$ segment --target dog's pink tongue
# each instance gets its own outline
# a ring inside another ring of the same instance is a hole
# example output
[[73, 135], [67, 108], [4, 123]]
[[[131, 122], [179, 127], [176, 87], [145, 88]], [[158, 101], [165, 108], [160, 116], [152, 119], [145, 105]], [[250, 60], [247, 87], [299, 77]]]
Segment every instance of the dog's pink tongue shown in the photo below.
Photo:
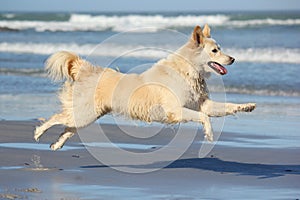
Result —
[[227, 69], [218, 63], [214, 62], [213, 65], [216, 70], [222, 75], [228, 74], [227, 73]]

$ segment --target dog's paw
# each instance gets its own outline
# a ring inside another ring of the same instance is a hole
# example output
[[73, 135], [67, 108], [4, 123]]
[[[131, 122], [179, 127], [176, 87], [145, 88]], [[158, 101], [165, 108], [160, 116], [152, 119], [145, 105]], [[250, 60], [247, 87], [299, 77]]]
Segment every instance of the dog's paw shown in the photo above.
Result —
[[249, 103], [245, 105], [247, 106], [244, 108], [245, 113], [246, 112], [251, 112], [256, 108], [256, 104], [254, 103]]
[[205, 139], [210, 142], [213, 142], [213, 134], [208, 134], [210, 135], [205, 134]]
[[205, 136], [204, 135], [205, 139], [207, 139], [209, 142], [213, 142], [213, 133], [211, 128], [205, 128], [204, 132]]
[[238, 111], [247, 112], [251, 112], [256, 108], [256, 104], [254, 103], [247, 103], [249, 104], [244, 104], [238, 107]]
[[62, 148], [62, 147], [57, 141], [56, 143], [52, 143], [50, 146], [50, 149], [54, 151], [55, 151]]
[[41, 131], [39, 131], [39, 127], [37, 127], [34, 132], [34, 139], [37, 143], [39, 140], [39, 139], [42, 134], [41, 135]]

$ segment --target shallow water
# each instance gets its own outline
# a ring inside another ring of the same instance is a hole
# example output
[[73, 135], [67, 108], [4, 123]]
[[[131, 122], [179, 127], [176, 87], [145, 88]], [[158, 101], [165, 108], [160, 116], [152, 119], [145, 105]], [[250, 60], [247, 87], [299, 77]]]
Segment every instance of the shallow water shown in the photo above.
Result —
[[[0, 147], [7, 148], [27, 149], [34, 150], [44, 150], [51, 151], [50, 146], [49, 144], [35, 143], [0, 143]], [[74, 150], [78, 149], [82, 149], [83, 147], [70, 146], [66, 145], [60, 150], [63, 151]]]
[[158, 199], [156, 200], [165, 199], [173, 200], [178, 199], [211, 199], [212, 194], [214, 194], [214, 199], [257, 199], [257, 197], [265, 197], [268, 199], [293, 199], [297, 198], [299, 194], [297, 189], [283, 189], [277, 188], [277, 189], [258, 187], [245, 186], [241, 186], [232, 188], [232, 186], [219, 185], [204, 187], [199, 186], [199, 191], [192, 191], [187, 188], [183, 195], [182, 192], [171, 191], [173, 192], [160, 191], [160, 193], [155, 193], [151, 192], [151, 188], [147, 189], [143, 188], [119, 187], [112, 186], [90, 185], [84, 185], [65, 184], [61, 185], [61, 189], [66, 192], [70, 192], [78, 197], [85, 199], [95, 199], [100, 196], [104, 199]]
[[[127, 143], [114, 143], [94, 142], [89, 142], [87, 143], [73, 143], [77, 146], [72, 146], [64, 145], [62, 149], [58, 150], [61, 151], [65, 151], [82, 149], [87, 148], [118, 148], [132, 150], [151, 150], [156, 149], [161, 147], [161, 145], [154, 144], [152, 145], [147, 144]], [[31, 150], [52, 151], [49, 144], [35, 143], [0, 143], [0, 147], [7, 148], [26, 149]], [[39, 166], [36, 167], [39, 168]]]
[[117, 143], [106, 143], [96, 142], [92, 142], [90, 143], [84, 143], [82, 144], [86, 147], [104, 148], [116, 148], [116, 147], [124, 149], [144, 150], [148, 150], [155, 149], [160, 147], [160, 145], [149, 145], [141, 144]]

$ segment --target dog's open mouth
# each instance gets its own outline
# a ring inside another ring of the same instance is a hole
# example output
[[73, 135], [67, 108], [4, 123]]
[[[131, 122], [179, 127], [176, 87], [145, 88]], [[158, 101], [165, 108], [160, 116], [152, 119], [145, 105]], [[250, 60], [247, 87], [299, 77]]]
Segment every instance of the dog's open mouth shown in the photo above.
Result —
[[218, 73], [222, 75], [225, 75], [227, 73], [227, 69], [220, 64], [216, 62], [212, 61], [210, 61], [209, 63], [208, 61], [208, 66], [209, 66]]

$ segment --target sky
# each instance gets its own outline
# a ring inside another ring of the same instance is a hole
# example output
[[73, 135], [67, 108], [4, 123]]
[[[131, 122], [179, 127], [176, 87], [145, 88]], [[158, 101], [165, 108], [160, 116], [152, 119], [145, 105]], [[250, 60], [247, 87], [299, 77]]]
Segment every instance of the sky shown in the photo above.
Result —
[[125, 12], [136, 11], [237, 11], [252, 10], [256, 11], [261, 10], [300, 10], [300, 0], [0, 0], [0, 11], [4, 12], [7, 11], [37, 11], [41, 12], [48, 11], [57, 12], [61, 11], [70, 12], [98, 12], [121, 11]]

